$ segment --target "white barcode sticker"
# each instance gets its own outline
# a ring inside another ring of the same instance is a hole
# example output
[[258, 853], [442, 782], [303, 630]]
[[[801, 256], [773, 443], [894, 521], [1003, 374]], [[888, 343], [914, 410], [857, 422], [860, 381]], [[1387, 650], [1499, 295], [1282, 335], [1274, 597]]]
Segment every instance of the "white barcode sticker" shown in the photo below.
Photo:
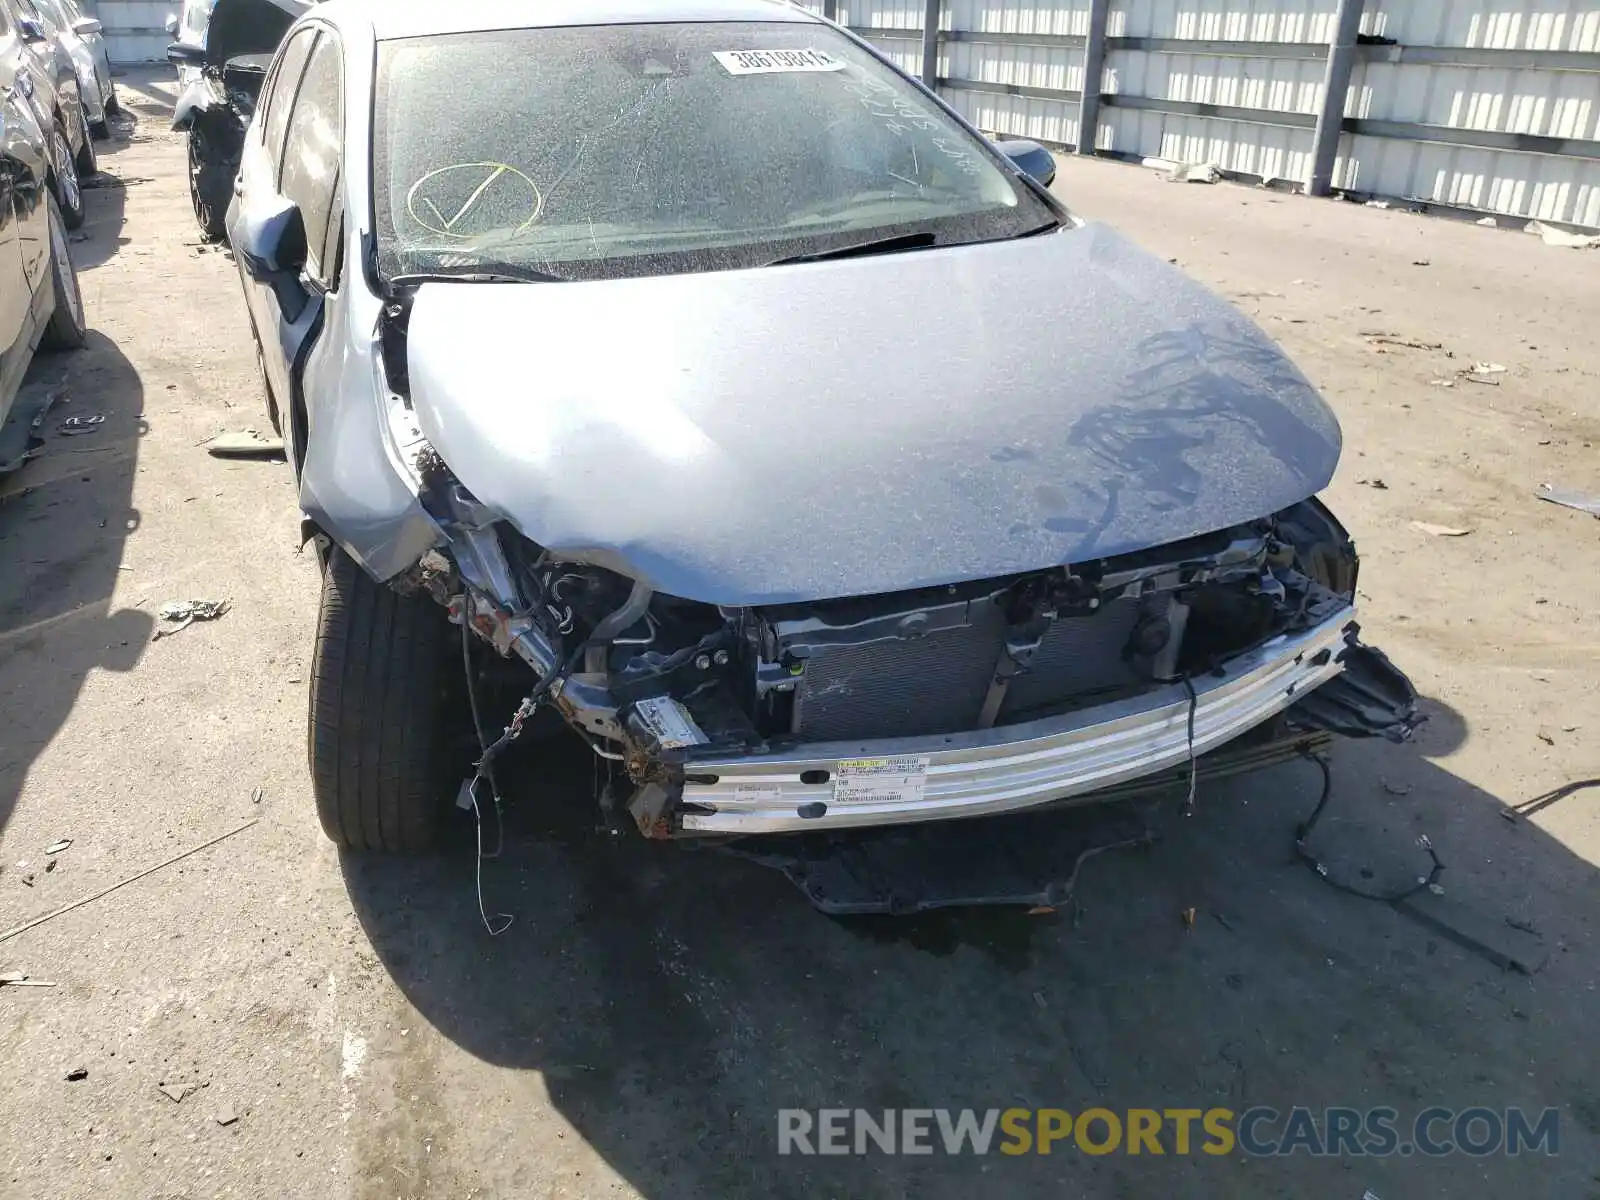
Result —
[[783, 800], [783, 788], [780, 782], [766, 782], [735, 785], [734, 798], [735, 803], [753, 804], [764, 802], [779, 801]]
[[754, 50], [713, 52], [714, 56], [730, 75], [748, 75], [793, 72], [829, 72], [845, 69], [846, 63], [818, 50], [812, 49], [795, 50]]
[[634, 707], [664, 749], [674, 749], [707, 743], [708, 739], [685, 708], [673, 698], [666, 696], [653, 696], [638, 701]]
[[929, 760], [927, 756], [897, 756], [891, 757], [840, 760], [834, 773], [833, 802], [840, 804], [915, 804], [923, 799]]

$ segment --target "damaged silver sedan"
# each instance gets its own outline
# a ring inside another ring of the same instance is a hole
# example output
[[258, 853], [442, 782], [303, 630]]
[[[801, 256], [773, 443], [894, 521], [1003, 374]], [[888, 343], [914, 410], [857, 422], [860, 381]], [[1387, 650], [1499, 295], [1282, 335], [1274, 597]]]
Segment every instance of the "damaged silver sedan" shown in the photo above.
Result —
[[778, 0], [353, 5], [329, 0], [296, 23], [276, 56], [248, 137], [229, 223], [275, 421], [285, 436], [307, 525], [326, 561], [310, 713], [310, 761], [323, 828], [341, 846], [394, 850], [426, 847], [456, 795], [447, 732], [477, 725], [464, 803], [490, 793], [495, 761], [537, 708], [550, 707], [628, 782], [618, 802], [648, 837], [782, 833], [935, 821], [1096, 800], [1205, 762], [1240, 770], [1304, 752], [1334, 734], [1406, 737], [1417, 718], [1411, 685], [1358, 635], [1353, 544], [1319, 500], [1341, 450], [1337, 420], [1298, 371], [1232, 307], [1106, 227], [1079, 221], [1045, 190], [1050, 156], [1035, 145], [994, 145], [858, 38]]

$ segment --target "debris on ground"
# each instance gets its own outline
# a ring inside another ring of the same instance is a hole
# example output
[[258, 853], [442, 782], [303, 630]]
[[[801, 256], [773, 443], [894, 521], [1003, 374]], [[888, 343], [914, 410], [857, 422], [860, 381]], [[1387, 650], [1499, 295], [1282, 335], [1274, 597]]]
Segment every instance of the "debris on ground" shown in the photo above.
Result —
[[58, 985], [52, 981], [36, 980], [29, 977], [25, 972], [17, 971], [0, 972], [0, 987], [31, 987], [52, 988]]
[[1414, 785], [1408, 784], [1394, 784], [1385, 779], [1379, 779], [1384, 791], [1391, 795], [1402, 796], [1411, 794], [1414, 790]]
[[198, 621], [210, 621], [218, 619], [229, 610], [230, 601], [197, 599], [184, 601], [172, 601], [163, 605], [158, 614], [161, 619], [173, 624], [169, 627], [158, 629], [151, 640], [159, 640], [163, 637], [172, 636]]
[[57, 426], [58, 435], [67, 437], [84, 435], [99, 432], [106, 419], [104, 414], [97, 413], [70, 417]]
[[1235, 927], [1226, 915], [1219, 911], [1213, 913], [1214, 919], [1227, 930], [1233, 931]]
[[1412, 265], [1420, 267], [1426, 267], [1431, 265], [1431, 261], [1426, 259], [1418, 259], [1413, 261]]
[[1358, 484], [1369, 486], [1377, 490], [1388, 490], [1388, 484], [1381, 478], [1373, 478], [1371, 479], [1361, 479], [1357, 480]]
[[1511, 824], [1517, 824], [1521, 818], [1531, 816], [1577, 792], [1592, 788], [1600, 788], [1600, 777], [1572, 781], [1500, 811], [1499, 815]]
[[1548, 502], [1581, 511], [1600, 519], [1600, 494], [1587, 494], [1564, 488], [1557, 488], [1547, 483], [1542, 485], [1536, 494], [1539, 498]]
[[1194, 907], [1190, 907], [1183, 910], [1181, 915], [1185, 929], [1192, 931], [1195, 927], [1197, 911]]
[[[238, 826], [205, 842], [174, 855], [165, 860], [87, 896], [67, 904], [0, 933], [0, 944], [65, 914], [97, 901], [114, 892], [243, 832], [256, 824], [260, 818], [253, 818]], [[28, 875], [25, 882], [33, 877]]]
[[54, 871], [57, 865], [58, 860], [54, 857], [47, 859], [45, 870], [47, 874]]
[[66, 1080], [71, 1081], [80, 1081], [87, 1078], [89, 1073], [86, 1067], [79, 1066], [68, 1070], [65, 1075]]
[[10, 415], [0, 429], [0, 476], [17, 470], [42, 452], [44, 444], [41, 432], [45, 420], [52, 407], [69, 399], [69, 391], [64, 387], [52, 388], [32, 387], [22, 389], [14, 399]]
[[206, 443], [209, 455], [221, 458], [251, 458], [282, 457], [286, 451], [282, 438], [263, 434], [253, 428], [240, 431], [224, 432]]
[[1192, 163], [1176, 163], [1167, 169], [1164, 176], [1167, 181], [1210, 184], [1218, 182], [1222, 177], [1222, 170], [1217, 164], [1209, 162], [1194, 162]]
[[1461, 537], [1469, 535], [1473, 530], [1466, 528], [1459, 528], [1414, 520], [1410, 522], [1412, 527], [1431, 536], [1442, 537]]
[[22, 881], [25, 886], [33, 887], [36, 877], [34, 873], [30, 872], [23, 876]]
[[1501, 364], [1488, 361], [1477, 361], [1467, 368], [1464, 373], [1485, 375], [1505, 373], [1509, 368]]
[[170, 1083], [163, 1081], [158, 1081], [157, 1090], [175, 1103], [181, 1103], [185, 1098], [199, 1090], [199, 1085], [192, 1083]]
[[1510, 928], [1539, 937], [1539, 931], [1533, 922], [1523, 920], [1507, 915], [1504, 920]]
[[1361, 330], [1359, 335], [1366, 339], [1370, 345], [1380, 347], [1388, 345], [1430, 351], [1443, 349], [1443, 344], [1419, 339], [1407, 338], [1391, 332], [1380, 330]]
[[48, 855], [54, 855], [62, 853], [69, 848], [73, 844], [72, 839], [67, 838], [58, 840], [45, 848], [44, 854]]
[[1539, 236], [1545, 245], [1578, 249], [1590, 249], [1600, 247], [1600, 235], [1589, 235], [1571, 232], [1538, 221], [1534, 221], [1525, 226], [1525, 232]]
[[1483, 227], [1494, 228], [1498, 227], [1498, 223], [1494, 217], [1485, 217], [1473, 222], [1478, 226]]
[[215, 1118], [218, 1125], [225, 1127], [237, 1122], [239, 1118], [234, 1110], [231, 1106], [225, 1105], [216, 1113]]

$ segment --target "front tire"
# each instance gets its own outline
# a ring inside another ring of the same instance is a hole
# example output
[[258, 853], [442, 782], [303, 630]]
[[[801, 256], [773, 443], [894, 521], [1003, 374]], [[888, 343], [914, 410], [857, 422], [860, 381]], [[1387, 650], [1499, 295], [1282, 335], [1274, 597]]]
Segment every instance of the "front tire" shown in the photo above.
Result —
[[203, 159], [197, 149], [193, 132], [188, 137], [188, 160], [191, 203], [197, 224], [206, 239], [217, 242], [226, 236], [226, 216], [232, 193], [233, 177], [223, 167]]
[[76, 159], [64, 130], [57, 124], [51, 133], [51, 152], [54, 190], [66, 230], [77, 230], [84, 224], [86, 213], [85, 203], [77, 169]]
[[[80, 118], [82, 125], [82, 145], [75, 158], [77, 174], [80, 180], [91, 177], [98, 173], [97, 153], [94, 146], [95, 135], [88, 120], [86, 111], [81, 111]], [[98, 136], [105, 136], [108, 130]]]
[[330, 550], [325, 569], [311, 680], [308, 734], [310, 766], [318, 815], [326, 835], [340, 847], [364, 851], [415, 852], [433, 847], [448, 801], [444, 728], [440, 710], [455, 637], [443, 610], [425, 596], [403, 596], [373, 579], [337, 545]]
[[54, 196], [47, 194], [52, 281], [55, 295], [54, 307], [40, 339], [41, 349], [54, 351], [76, 349], [85, 345], [87, 330], [81, 291], [75, 267], [71, 259], [64, 230], [63, 216]]

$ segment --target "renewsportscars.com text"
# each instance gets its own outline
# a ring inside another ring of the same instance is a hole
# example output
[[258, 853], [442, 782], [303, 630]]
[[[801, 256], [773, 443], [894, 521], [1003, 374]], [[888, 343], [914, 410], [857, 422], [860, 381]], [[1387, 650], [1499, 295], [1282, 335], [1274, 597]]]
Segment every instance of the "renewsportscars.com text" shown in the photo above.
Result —
[[1559, 1154], [1560, 1113], [1551, 1107], [1534, 1114], [1517, 1109], [1425, 1107], [1406, 1119], [1394, 1108], [1294, 1107], [1284, 1110], [1259, 1106], [1237, 1112], [1226, 1108], [1040, 1109], [782, 1109], [777, 1113], [778, 1152], [783, 1155], [923, 1155], [1050, 1154], [1056, 1150], [1094, 1155], [1211, 1155], [1350, 1157]]

